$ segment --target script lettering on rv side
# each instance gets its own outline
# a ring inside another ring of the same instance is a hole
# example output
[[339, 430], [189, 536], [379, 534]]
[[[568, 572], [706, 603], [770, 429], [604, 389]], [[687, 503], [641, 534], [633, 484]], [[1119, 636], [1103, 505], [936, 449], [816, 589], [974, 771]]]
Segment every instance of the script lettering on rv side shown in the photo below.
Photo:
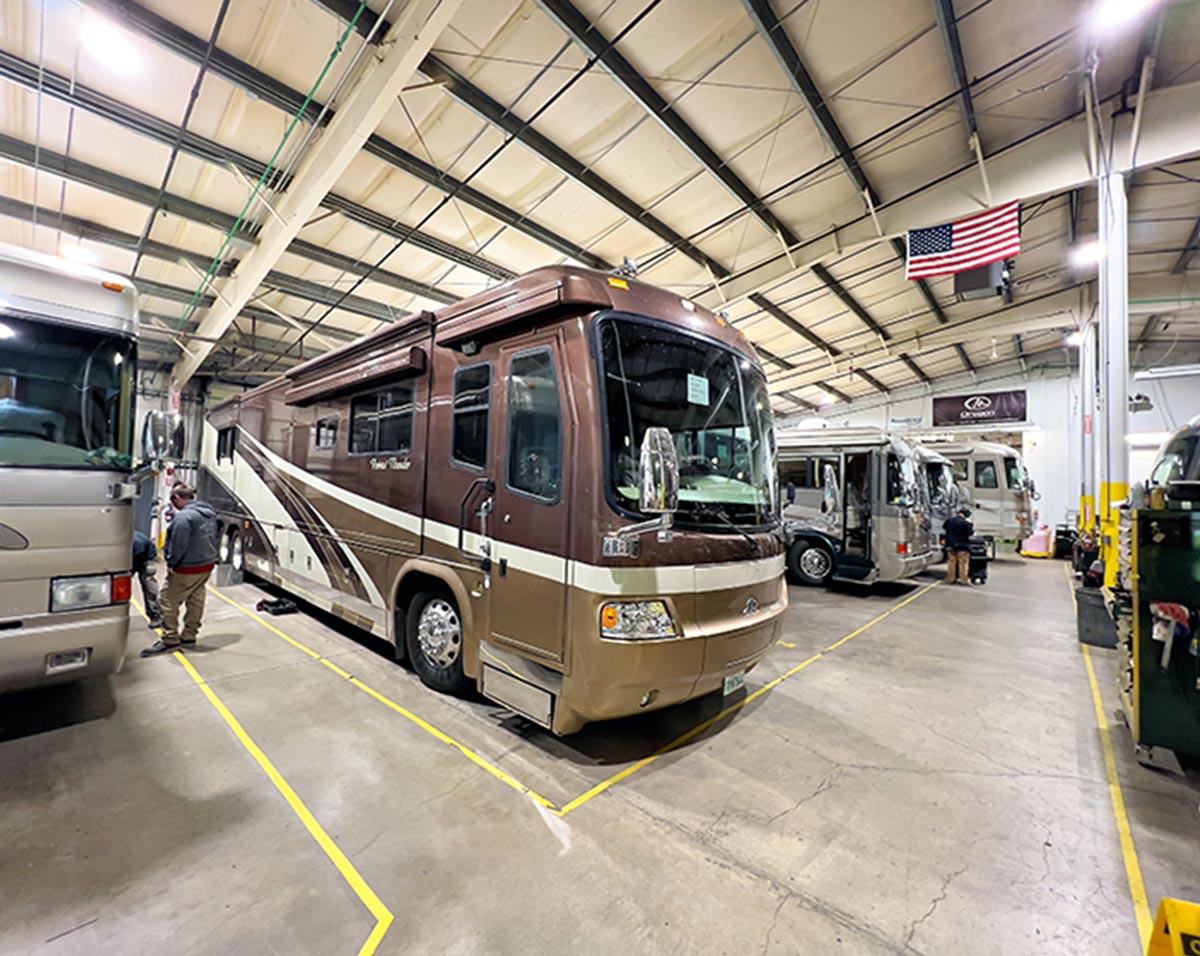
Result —
[[388, 458], [370, 458], [369, 464], [372, 471], [405, 471], [411, 469], [411, 459], [407, 457], [401, 458], [393, 456]]

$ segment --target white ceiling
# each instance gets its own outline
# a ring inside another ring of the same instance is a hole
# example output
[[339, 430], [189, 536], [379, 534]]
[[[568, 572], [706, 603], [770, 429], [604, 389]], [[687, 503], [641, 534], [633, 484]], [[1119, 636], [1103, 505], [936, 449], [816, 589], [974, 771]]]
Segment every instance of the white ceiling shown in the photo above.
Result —
[[[663, 231], [685, 237], [720, 267], [732, 272], [780, 252], [780, 239], [608, 72], [575, 43], [534, 0], [466, 0], [431, 54], [478, 91], [542, 137], [542, 145], [517, 141], [458, 95], [418, 74], [376, 131], [378, 137], [483, 195], [443, 202], [451, 186], [427, 183], [365, 149], [341, 177], [333, 193], [393, 227], [416, 226], [428, 237], [476, 256], [466, 265], [407, 241], [385, 264], [391, 279], [370, 278], [357, 287], [358, 311], [267, 288], [205, 369], [230, 382], [254, 382], [296, 361], [299, 328], [321, 319], [302, 347], [305, 358], [402, 313], [431, 308], [544, 264], [573, 260], [540, 237], [547, 231], [613, 264], [630, 255], [644, 264], [643, 279], [693, 295], [713, 287], [709, 270], [664, 239]], [[0, 162], [0, 240], [52, 252], [79, 241], [105, 268], [127, 274], [172, 153], [171, 131], [184, 116], [199, 64], [136, 27], [117, 27], [118, 37], [96, 53], [97, 28], [149, 10], [205, 47], [221, 1], [9, 0], [2, 4], [0, 126], [8, 155], [23, 144], [30, 154]], [[864, 215], [864, 200], [741, 0], [574, 0], [575, 7], [630, 64], [789, 231], [802, 238]], [[953, 71], [931, 0], [772, 0], [773, 10], [882, 204], [925, 186], [971, 162]], [[818, 381], [852, 397], [875, 392], [857, 368], [892, 389], [918, 381], [901, 350], [931, 379], [963, 371], [962, 357], [946, 338], [921, 342], [941, 325], [888, 243], [881, 242], [821, 263], [901, 348], [881, 349], [879, 339], [814, 273], [806, 269], [763, 291], [770, 303], [841, 352], [835, 361], [752, 299], [730, 307], [731, 317], [754, 342], [788, 365], [766, 364], [782, 411], [830, 400]], [[1079, 113], [1088, 55], [1086, 4], [1077, 0], [957, 0], [954, 7], [983, 152], [989, 155]], [[204, 74], [187, 132], [263, 163], [270, 162], [290, 122], [289, 112], [227, 77], [245, 65], [303, 95], [313, 87], [346, 25], [318, 0], [232, 0], [217, 38], [218, 58]], [[226, 229], [168, 200], [147, 235], [156, 246], [137, 264], [149, 349], [162, 348], [164, 369], [180, 353], [171, 339], [186, 315], [189, 329], [203, 313], [185, 305], [201, 284], [197, 272], [175, 260], [181, 250], [200, 262], [219, 252]], [[1099, 42], [1095, 84], [1110, 113], [1124, 84], [1134, 103], [1141, 48], [1155, 52], [1155, 89], [1200, 80], [1200, 4], [1162, 2], [1138, 23]], [[1199, 156], [1136, 174], [1130, 185], [1130, 271], [1135, 277], [1171, 275], [1200, 215]], [[1070, 198], [1065, 194], [1025, 197], [1017, 306], [1082, 281], [1067, 269]], [[251, 187], [227, 167], [181, 150], [165, 191], [231, 218], [243, 213]], [[364, 263], [373, 262], [395, 244], [395, 237], [324, 207], [299, 236], [306, 243]], [[1150, 327], [1143, 353], [1200, 360], [1200, 311], [1183, 309]], [[979, 367], [1014, 358], [1018, 345], [1000, 313], [963, 331], [965, 354]], [[341, 295], [359, 276], [292, 249], [275, 271]], [[950, 279], [937, 279], [928, 288], [952, 323], [1001, 310], [1000, 300], [956, 304]], [[1081, 310], [1061, 310], [1062, 328], [1037, 327], [1019, 340], [1025, 354], [1056, 349]], [[364, 39], [354, 31], [312, 97], [325, 104]], [[127, 127], [92, 92], [160, 120], [157, 137]], [[1083, 189], [1078, 229], [1095, 232], [1095, 190]], [[511, 226], [478, 207], [496, 201], [524, 219]], [[300, 122], [277, 160], [283, 164], [312, 127]], [[74, 108], [52, 92], [56, 77], [74, 85]], [[1142, 338], [1149, 312], [1131, 319], [1131, 340]], [[271, 214], [257, 202], [246, 213], [252, 226]], [[79, 164], [65, 178], [53, 171], [63, 156]], [[1200, 253], [1184, 276], [1200, 283]], [[405, 278], [438, 292], [405, 291]], [[603, 183], [626, 196], [621, 209]], [[545, 143], [570, 161], [556, 164]]]

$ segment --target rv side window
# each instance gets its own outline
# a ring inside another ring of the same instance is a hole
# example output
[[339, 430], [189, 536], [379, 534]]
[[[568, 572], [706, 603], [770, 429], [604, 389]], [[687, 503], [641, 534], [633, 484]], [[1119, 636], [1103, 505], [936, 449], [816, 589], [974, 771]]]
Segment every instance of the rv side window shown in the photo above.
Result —
[[1024, 487], [1024, 479], [1023, 470], [1017, 459], [1012, 457], [1005, 457], [1004, 462], [1007, 484], [1010, 489], [1019, 490]]
[[490, 401], [491, 367], [488, 363], [458, 369], [455, 374], [451, 455], [453, 462], [475, 469], [484, 469], [487, 459]]
[[953, 475], [954, 481], [966, 481], [969, 479], [968, 470], [968, 459], [956, 459], [951, 461]]
[[831, 467], [836, 475], [841, 475], [840, 459], [835, 457], [828, 457], [813, 460], [810, 474], [812, 487], [820, 488], [824, 487], [826, 466]]
[[796, 488], [807, 488], [812, 486], [811, 476], [810, 459], [802, 459], [793, 461], [783, 461], [779, 462], [780, 480], [785, 489], [788, 484], [793, 484]]
[[411, 452], [414, 411], [414, 386], [410, 383], [352, 398], [351, 405], [349, 447], [351, 454], [406, 453]]
[[226, 459], [232, 462], [237, 445], [236, 431], [236, 427], [232, 426], [218, 431], [217, 448], [217, 459], [218, 463]]
[[335, 417], [318, 419], [314, 428], [314, 447], [319, 450], [329, 450], [335, 448], [337, 443], [338, 419]]
[[975, 487], [983, 489], [998, 489], [999, 487], [996, 465], [994, 461], [975, 461]]
[[508, 415], [507, 484], [511, 488], [549, 502], [557, 501], [560, 495], [562, 467], [562, 427], [560, 403], [552, 355], [547, 348], [512, 358], [509, 375]]

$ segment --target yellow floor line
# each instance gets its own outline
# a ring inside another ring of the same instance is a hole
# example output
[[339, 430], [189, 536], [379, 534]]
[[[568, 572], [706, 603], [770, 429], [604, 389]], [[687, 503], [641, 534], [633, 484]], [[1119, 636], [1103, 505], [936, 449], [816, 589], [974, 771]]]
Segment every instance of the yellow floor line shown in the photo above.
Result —
[[[191, 677], [246, 750], [259, 765], [291, 808], [294, 813], [374, 918], [377, 923], [358, 951], [358, 956], [372, 956], [394, 919], [393, 915], [362, 877], [335, 841], [331, 838], [287, 781], [182, 652], [177, 651], [172, 654]], [[135, 599], [131, 602], [145, 618], [145, 610]]]
[[355, 687], [377, 700], [443, 743], [456, 749], [464, 756], [506, 785], [561, 817], [574, 811], [618, 783], [703, 733], [715, 724], [768, 693], [830, 652], [839, 648], [936, 587], [939, 582], [934, 582], [894, 605], [864, 625], [719, 713], [698, 725], [650, 755], [639, 760], [581, 794], [561, 807], [532, 788], [525, 785], [465, 745], [325, 658], [318, 652], [285, 633], [257, 614], [214, 588], [209, 588], [214, 595], [344, 678]]
[[286, 634], [259, 615], [214, 588], [210, 588], [211, 592], [225, 602], [322, 664], [360, 690], [368, 694], [441, 742], [456, 749], [474, 763], [511, 788], [549, 809], [555, 810], [558, 805], [533, 789], [524, 785], [470, 748], [371, 687], [308, 646]]
[[936, 587], [939, 582], [935, 582], [893, 606], [863, 626], [758, 689], [664, 746], [654, 753], [633, 764], [598, 784], [566, 804], [558, 812], [561, 817], [577, 809], [618, 783], [667, 754], [689, 742], [720, 721], [737, 712], [755, 700], [767, 694], [829, 653], [855, 638]]
[[[1121, 785], [1108, 722], [1089, 646], [1081, 644], [1092, 696], [1103, 752], [1108, 786], [1139, 934], [1143, 947], [1148, 942], [1153, 928], [1153, 920]], [[1067, 576], [1073, 602], [1078, 607], [1072, 578], [1068, 569]]]

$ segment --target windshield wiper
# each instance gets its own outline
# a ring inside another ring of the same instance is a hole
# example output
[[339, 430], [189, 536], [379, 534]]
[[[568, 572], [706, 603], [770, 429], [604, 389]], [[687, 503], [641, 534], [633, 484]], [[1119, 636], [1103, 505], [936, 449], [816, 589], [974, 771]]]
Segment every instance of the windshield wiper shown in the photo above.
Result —
[[760, 542], [732, 521], [722, 510], [704, 503], [697, 503], [696, 511], [702, 515], [715, 517], [744, 538], [751, 545], [751, 556], [756, 559], [762, 557], [762, 550]]

